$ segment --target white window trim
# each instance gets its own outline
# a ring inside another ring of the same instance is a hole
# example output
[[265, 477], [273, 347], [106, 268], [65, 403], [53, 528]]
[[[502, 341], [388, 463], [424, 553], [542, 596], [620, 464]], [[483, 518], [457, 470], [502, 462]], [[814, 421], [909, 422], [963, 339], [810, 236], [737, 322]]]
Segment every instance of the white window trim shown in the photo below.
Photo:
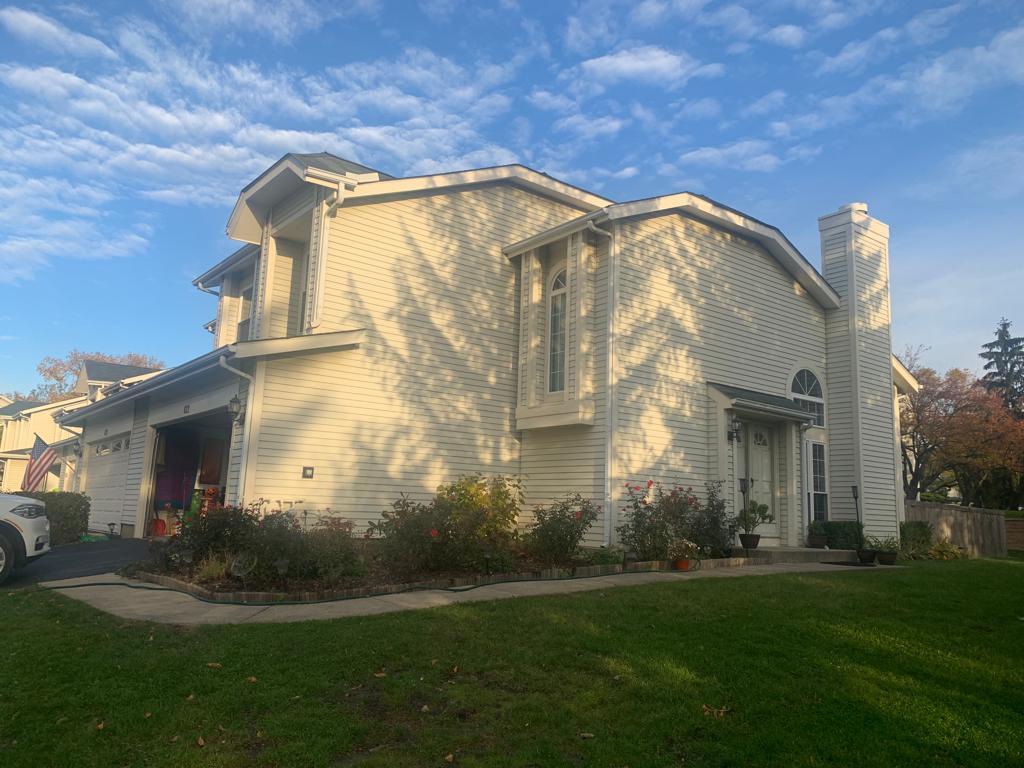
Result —
[[[827, 407], [825, 397], [825, 389], [820, 376], [812, 369], [806, 366], [797, 369], [790, 378], [790, 398], [796, 402], [803, 400], [804, 401], [821, 404], [822, 408], [822, 424], [811, 424], [815, 428], [826, 428], [828, 422]], [[818, 397], [798, 392], [792, 387], [799, 373], [806, 370], [813, 376], [822, 392], [822, 396]]]
[[[551, 277], [547, 284], [547, 300], [546, 304], [545, 329], [546, 340], [544, 352], [545, 394], [553, 398], [565, 398], [568, 384], [568, 370], [569, 312], [570, 308], [569, 295], [569, 275], [566, 261], [560, 261], [551, 272]], [[551, 390], [552, 312], [555, 296], [565, 296], [565, 305], [562, 324], [563, 341], [562, 348], [562, 388], [558, 390]], [[564, 286], [556, 291], [554, 284], [559, 275], [564, 275]]]

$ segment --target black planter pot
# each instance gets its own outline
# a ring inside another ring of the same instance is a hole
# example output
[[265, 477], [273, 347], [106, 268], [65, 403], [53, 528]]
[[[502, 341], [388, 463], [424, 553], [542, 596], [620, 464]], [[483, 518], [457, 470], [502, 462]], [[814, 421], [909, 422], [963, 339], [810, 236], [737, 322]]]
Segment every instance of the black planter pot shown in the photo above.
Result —
[[759, 534], [754, 534], [740, 533], [739, 537], [741, 544], [744, 549], [756, 549], [758, 546], [760, 538], [761, 538]]
[[807, 537], [807, 546], [811, 548], [824, 549], [827, 544], [827, 536], [824, 534], [809, 534]]
[[880, 565], [895, 565], [897, 560], [897, 552], [883, 552], [879, 551], [876, 556]]
[[877, 554], [876, 550], [870, 549], [857, 549], [857, 556], [860, 562], [864, 564], [870, 564], [874, 562]]

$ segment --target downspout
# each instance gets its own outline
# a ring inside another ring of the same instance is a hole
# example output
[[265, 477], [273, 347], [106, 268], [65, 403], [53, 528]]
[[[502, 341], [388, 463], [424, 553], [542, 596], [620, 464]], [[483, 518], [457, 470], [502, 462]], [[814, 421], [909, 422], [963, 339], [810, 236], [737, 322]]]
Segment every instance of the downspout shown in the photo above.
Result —
[[326, 243], [329, 226], [328, 220], [334, 215], [338, 207], [343, 203], [346, 189], [343, 183], [339, 182], [334, 197], [320, 218], [318, 235], [317, 240], [316, 271], [313, 289], [313, 295], [308, 298], [313, 303], [310, 315], [309, 329], [313, 330], [322, 324], [321, 313], [325, 280], [325, 257], [327, 252]]
[[613, 397], [612, 393], [614, 380], [613, 361], [611, 352], [614, 335], [614, 298], [615, 294], [614, 273], [612, 266], [615, 248], [615, 239], [613, 234], [596, 226], [592, 220], [587, 220], [586, 230], [609, 239], [608, 278], [608, 290], [606, 298], [606, 316], [607, 320], [606, 335], [606, 420], [605, 431], [604, 504], [603, 545], [608, 547], [611, 543], [612, 506], [612, 451], [613, 447], [612, 434]]
[[245, 487], [245, 480], [247, 468], [248, 444], [250, 432], [249, 418], [252, 411], [252, 406], [255, 393], [255, 380], [253, 376], [228, 364], [226, 355], [220, 355], [218, 359], [218, 366], [248, 381], [245, 417], [241, 425], [243, 430], [242, 437], [241, 454], [235, 501], [240, 507], [243, 501], [242, 493]]

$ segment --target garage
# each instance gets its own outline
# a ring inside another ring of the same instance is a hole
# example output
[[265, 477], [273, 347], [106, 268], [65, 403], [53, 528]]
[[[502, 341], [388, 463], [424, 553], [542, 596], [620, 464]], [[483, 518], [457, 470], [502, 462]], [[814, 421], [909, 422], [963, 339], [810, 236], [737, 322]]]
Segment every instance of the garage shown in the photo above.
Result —
[[129, 434], [125, 433], [89, 445], [86, 471], [85, 494], [91, 498], [89, 529], [94, 531], [109, 532], [119, 532], [122, 518], [128, 460]]

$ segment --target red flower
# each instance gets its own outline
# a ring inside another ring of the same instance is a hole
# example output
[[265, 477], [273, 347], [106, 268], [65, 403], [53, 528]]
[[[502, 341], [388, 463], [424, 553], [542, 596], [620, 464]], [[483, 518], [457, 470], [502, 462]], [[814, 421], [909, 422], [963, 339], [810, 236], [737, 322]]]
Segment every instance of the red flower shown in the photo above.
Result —
[[439, 535], [439, 531], [435, 528], [430, 529], [430, 534], [431, 538], [437, 538]]
[[647, 482], [647, 488], [651, 488], [654, 484], [654, 481], [650, 479]]
[[577, 510], [574, 516], [577, 521], [581, 520], [582, 516], [582, 514], [581, 510]]
[[630, 483], [629, 482], [625, 482], [627, 483], [624, 483], [624, 487], [626, 487], [628, 489], [630, 487]]

